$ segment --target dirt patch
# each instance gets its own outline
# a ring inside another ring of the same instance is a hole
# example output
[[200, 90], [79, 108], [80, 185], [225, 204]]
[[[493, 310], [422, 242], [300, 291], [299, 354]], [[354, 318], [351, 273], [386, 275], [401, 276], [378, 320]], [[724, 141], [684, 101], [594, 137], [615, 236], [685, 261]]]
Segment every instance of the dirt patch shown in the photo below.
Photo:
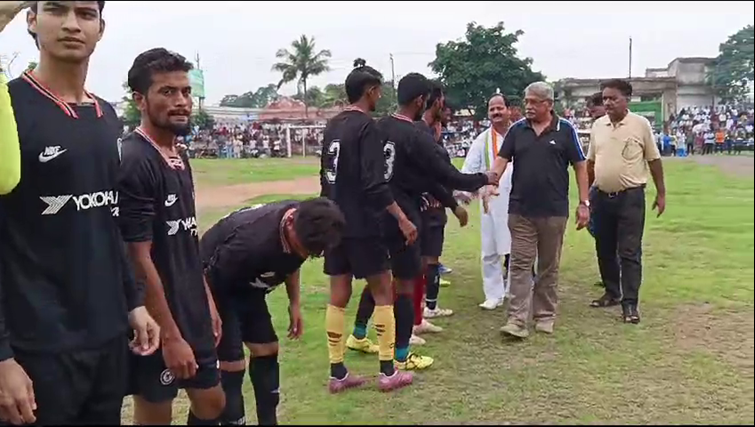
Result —
[[724, 172], [731, 175], [740, 176], [747, 176], [751, 177], [755, 175], [755, 157], [742, 155], [738, 156], [732, 155], [708, 155], [704, 156], [698, 155], [686, 157], [700, 164], [717, 166]]
[[755, 346], [755, 323], [752, 310], [740, 311], [731, 311], [713, 310], [713, 306], [707, 305], [682, 306], [678, 311], [674, 327], [674, 337], [679, 348], [690, 351], [700, 351], [707, 352], [738, 370], [745, 378], [752, 379], [755, 371], [753, 357]]
[[234, 207], [239, 205], [250, 199], [264, 195], [271, 194], [311, 194], [318, 193], [320, 189], [319, 179], [316, 177], [304, 177], [286, 181], [276, 181], [242, 184], [226, 186], [197, 185], [196, 193], [197, 207], [201, 209], [214, 208]]

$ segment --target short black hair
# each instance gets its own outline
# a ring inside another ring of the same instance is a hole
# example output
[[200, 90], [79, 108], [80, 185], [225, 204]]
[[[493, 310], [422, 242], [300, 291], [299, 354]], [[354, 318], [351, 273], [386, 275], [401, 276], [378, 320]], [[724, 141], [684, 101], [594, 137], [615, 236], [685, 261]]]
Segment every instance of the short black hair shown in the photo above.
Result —
[[435, 102], [439, 99], [443, 97], [444, 93], [442, 86], [437, 82], [430, 80], [428, 80], [429, 85], [430, 89], [430, 93], [426, 101], [425, 110], [430, 109]]
[[601, 106], [603, 105], [603, 101], [602, 92], [597, 92], [595, 93], [589, 97], [587, 102], [588, 106]]
[[494, 94], [490, 97], [488, 102], [493, 99], [491, 98], [497, 97], [501, 97], [504, 103], [504, 105], [507, 109], [508, 108], [511, 106], [508, 97], [501, 93], [498, 93]]
[[381, 86], [383, 78], [382, 74], [373, 68], [366, 65], [366, 61], [360, 57], [354, 60], [354, 68], [347, 77], [345, 83], [345, 89], [349, 103], [355, 103], [363, 96], [368, 87], [375, 86]]
[[309, 254], [319, 257], [326, 250], [334, 248], [340, 243], [346, 222], [343, 214], [337, 205], [330, 199], [323, 197], [302, 200], [294, 214], [294, 230], [299, 241]]
[[187, 72], [193, 69], [193, 65], [183, 56], [177, 53], [169, 51], [163, 48], [153, 48], [138, 55], [135, 59], [128, 73], [128, 78], [127, 83], [132, 92], [143, 94], [147, 93], [152, 84], [152, 77], [154, 73], [159, 73], [181, 71]]
[[[100, 17], [102, 17], [102, 13], [104, 9], [105, 5], [105, 1], [103, 0], [101, 1], [97, 1], [99, 9], [100, 15]], [[38, 8], [39, 2], [37, 1], [38, 2], [33, 2], [33, 4], [29, 7], [34, 13], [38, 13]], [[37, 39], [37, 35], [29, 30], [27, 30], [28, 34], [34, 39], [36, 44], [38, 48], [39, 47]]]
[[409, 73], [399, 81], [397, 92], [398, 104], [402, 106], [406, 106], [416, 99], [421, 96], [427, 96], [431, 90], [430, 82], [424, 75], [417, 73]]
[[[631, 83], [625, 80], [621, 79], [612, 79], [601, 83], [600, 87], [601, 91], [607, 88], [615, 89], [622, 93], [623, 96], [628, 97], [632, 96], [633, 89]], [[601, 97], [601, 103], [602, 101], [602, 95]]]

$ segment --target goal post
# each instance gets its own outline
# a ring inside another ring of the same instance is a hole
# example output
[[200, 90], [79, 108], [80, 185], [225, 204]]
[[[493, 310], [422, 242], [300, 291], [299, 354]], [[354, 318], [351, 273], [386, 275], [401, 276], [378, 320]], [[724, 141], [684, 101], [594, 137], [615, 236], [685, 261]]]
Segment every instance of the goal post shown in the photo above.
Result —
[[310, 135], [311, 132], [318, 130], [324, 130], [326, 126], [324, 125], [286, 125], [285, 133], [287, 144], [287, 150], [289, 158], [293, 157], [292, 142], [292, 136], [297, 134], [301, 136], [302, 150], [302, 157], [306, 157], [307, 146], [306, 145], [306, 137]]

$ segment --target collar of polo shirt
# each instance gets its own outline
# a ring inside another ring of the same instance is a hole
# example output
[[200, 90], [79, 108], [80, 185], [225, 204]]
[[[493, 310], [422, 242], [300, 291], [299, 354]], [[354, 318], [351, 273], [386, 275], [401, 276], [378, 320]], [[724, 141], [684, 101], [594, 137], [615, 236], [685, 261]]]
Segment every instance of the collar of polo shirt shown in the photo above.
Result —
[[620, 122], [619, 122], [614, 125], [607, 113], [604, 117], [607, 117], [606, 126], [622, 126], [626, 124], [627, 119], [629, 116], [631, 112], [628, 108], [624, 117]]
[[[561, 127], [559, 126], [560, 122], [560, 118], [555, 111], [556, 110], [551, 110], [550, 112], [552, 117], [551, 121], [549, 125], [544, 131], [544, 132], [548, 130], [557, 130]], [[532, 128], [532, 124], [530, 120], [529, 119], [525, 119], [525, 121], [526, 125], [530, 128]]]

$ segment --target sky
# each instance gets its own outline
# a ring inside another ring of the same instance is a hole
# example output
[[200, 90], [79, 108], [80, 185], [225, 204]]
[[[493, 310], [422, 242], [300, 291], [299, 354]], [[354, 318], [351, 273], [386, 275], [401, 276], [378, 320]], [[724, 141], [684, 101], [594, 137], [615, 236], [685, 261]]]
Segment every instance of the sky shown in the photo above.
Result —
[[[105, 33], [92, 58], [87, 85], [89, 90], [110, 101], [118, 101], [124, 94], [121, 86], [133, 60], [139, 53], [154, 47], [164, 47], [194, 59], [198, 53], [205, 77], [206, 103], [214, 106], [225, 94], [240, 94], [278, 81], [281, 74], [271, 71], [277, 49], [287, 47], [302, 34], [315, 37], [317, 48], [332, 51], [331, 71], [311, 79], [309, 86], [343, 82], [355, 58], [361, 57], [386, 76], [390, 76], [390, 53], [394, 55], [396, 76], [417, 72], [432, 75], [427, 64], [434, 59], [435, 45], [463, 38], [467, 23], [473, 21], [489, 27], [503, 20], [508, 31], [524, 30], [518, 46], [520, 55], [534, 58], [534, 70], [543, 72], [548, 79], [625, 77], [628, 73], [630, 36], [633, 40], [632, 76], [644, 75], [645, 68], [664, 67], [676, 57], [715, 57], [721, 42], [754, 20], [755, 10], [753, 1], [685, 2], [603, 2], [509, 2], [442, 1], [434, 2], [335, 2], [323, 1], [301, 2], [234, 2], [212, 1], [183, 2], [141, 1], [109, 1], [104, 11]], [[10, 72], [17, 75], [39, 54], [27, 33], [23, 12], [0, 35], [0, 54], [7, 56], [18, 53]], [[280, 89], [283, 94], [295, 94], [296, 86], [291, 84]]]

